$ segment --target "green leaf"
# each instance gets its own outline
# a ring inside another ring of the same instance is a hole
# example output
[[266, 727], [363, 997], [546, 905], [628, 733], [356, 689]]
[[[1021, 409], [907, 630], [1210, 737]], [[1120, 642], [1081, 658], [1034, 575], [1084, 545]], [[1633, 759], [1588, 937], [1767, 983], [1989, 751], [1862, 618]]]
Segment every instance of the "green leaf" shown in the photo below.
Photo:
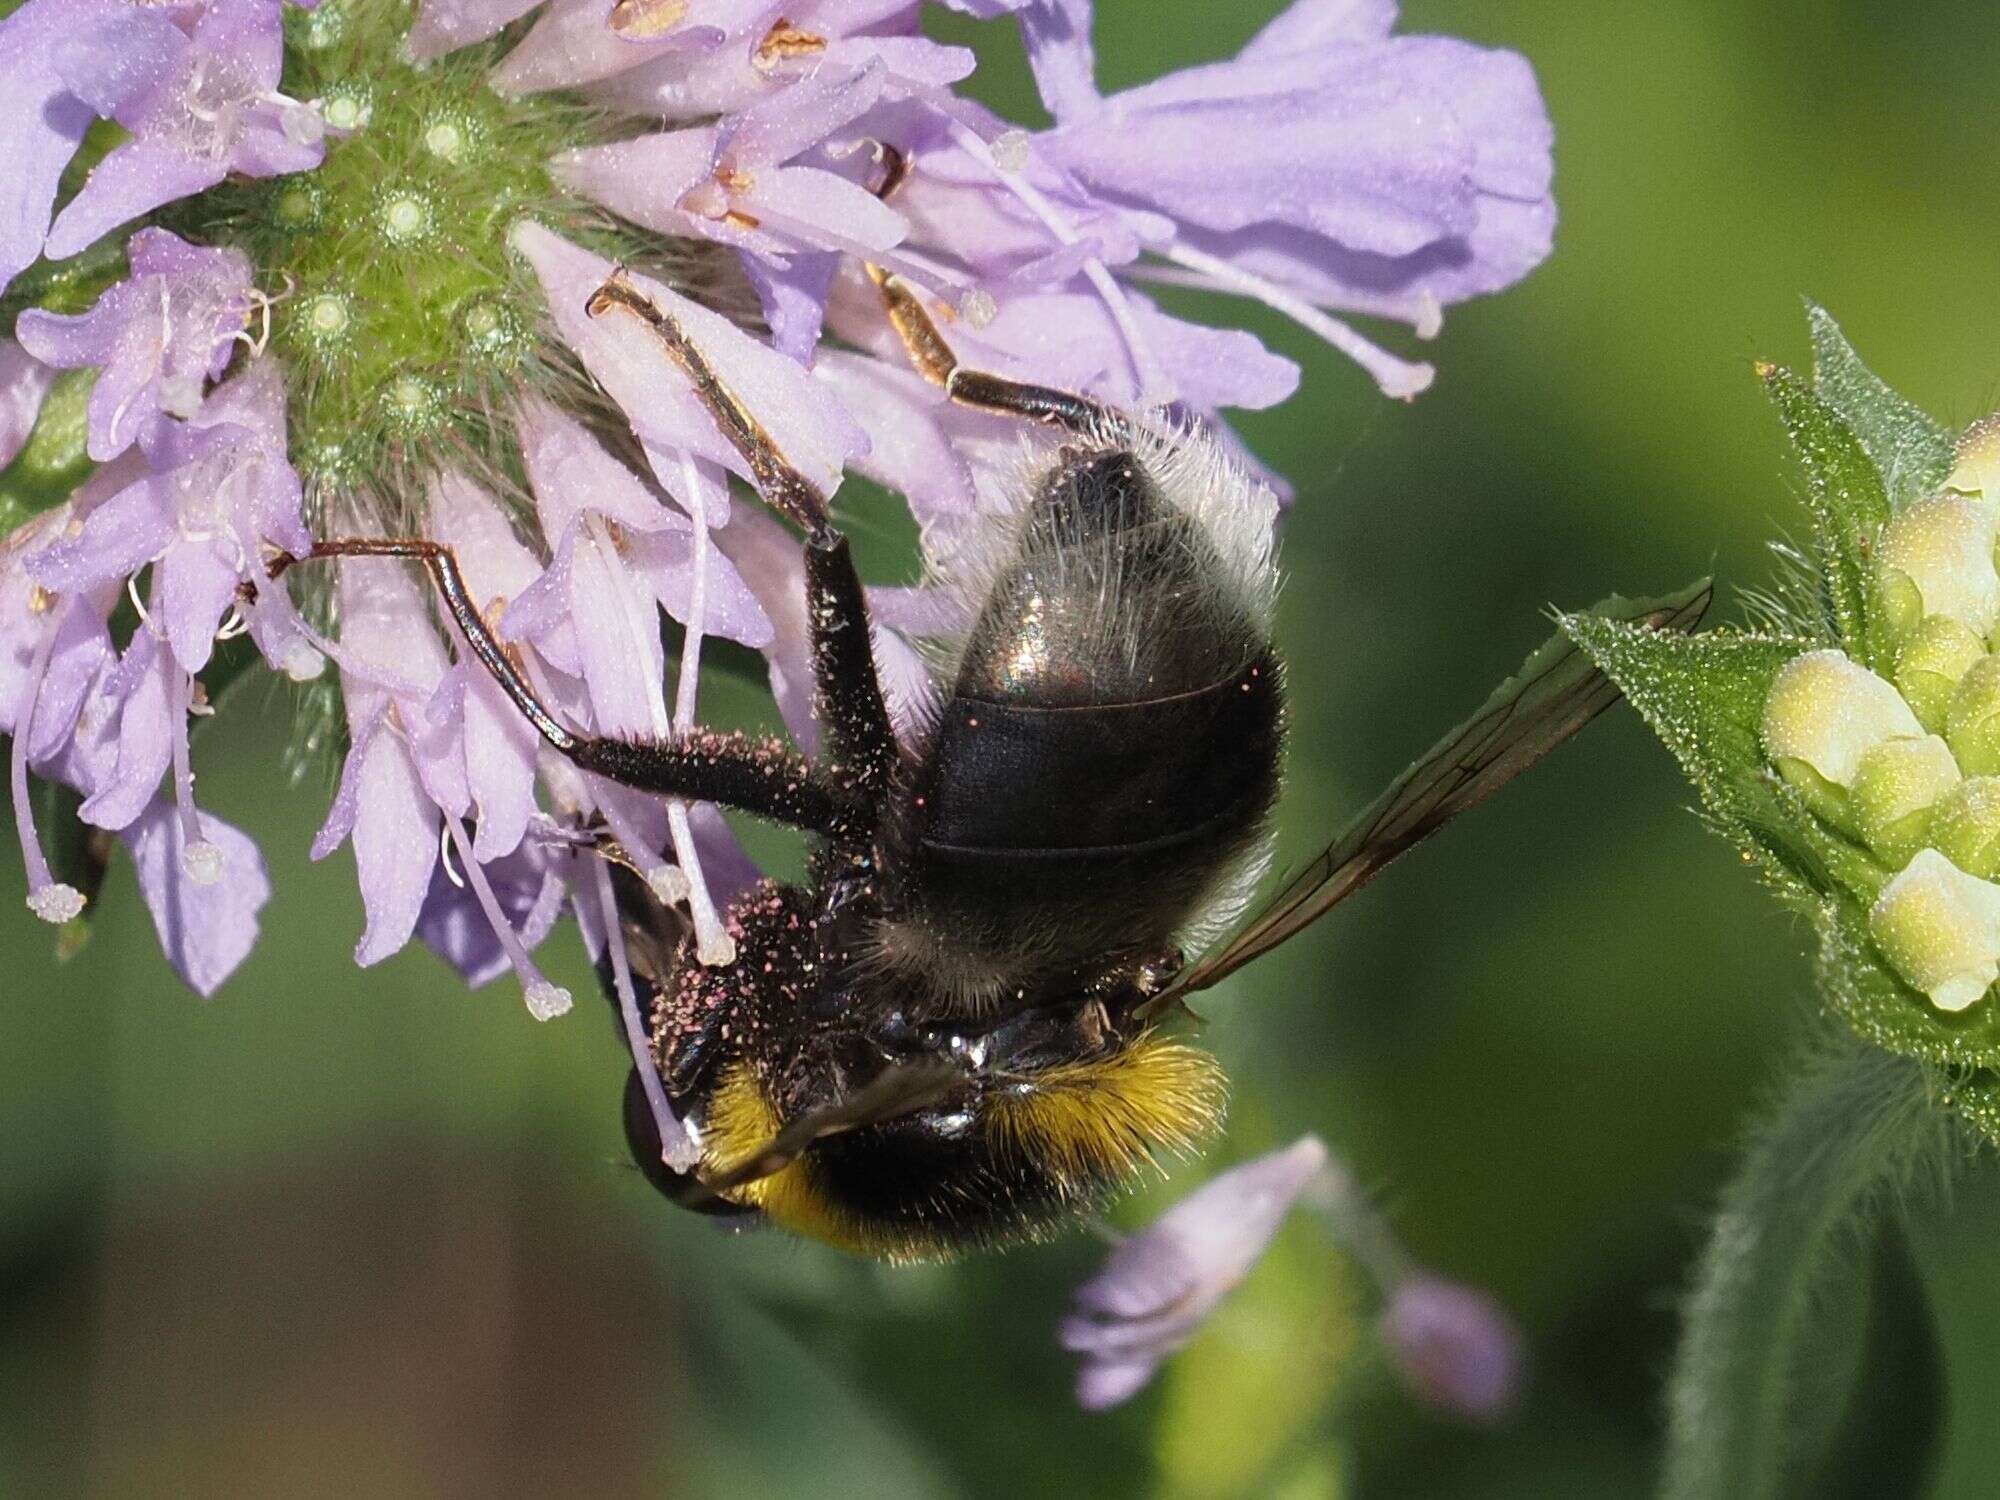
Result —
[[1787, 900], [1810, 913], [1828, 893], [1847, 887], [1873, 893], [1886, 876], [1867, 851], [1813, 816], [1795, 793], [1767, 767], [1761, 739], [1763, 709], [1775, 675], [1788, 661], [1820, 644], [1800, 639], [1721, 630], [1690, 637], [1641, 629], [1613, 620], [1583, 614], [1560, 617], [1564, 630], [1616, 684], [1674, 756], [1697, 790], [1706, 813]]
[[1808, 299], [1806, 306], [1814, 355], [1814, 385], [1817, 395], [1845, 420], [1876, 465], [1891, 504], [1898, 508], [1939, 488], [1955, 464], [1955, 444], [1949, 431], [1881, 380], [1860, 359], [1831, 315]]
[[[1816, 969], [1821, 994], [1858, 1035], [1888, 1050], [1969, 1077], [1981, 1070], [2000, 1067], [2000, 1006], [1990, 997], [1956, 1014], [1939, 1011], [1924, 995], [1910, 987], [1886, 964], [1868, 932], [1865, 908], [1851, 897], [1837, 896], [1824, 904], [1816, 921], [1819, 939]], [[1990, 1133], [2000, 1122], [2000, 1110], [1983, 1119], [1969, 1108], [1961, 1111]], [[1983, 1096], [1973, 1087], [1956, 1104]]]
[[35, 515], [64, 503], [95, 466], [86, 453], [87, 401], [98, 374], [96, 369], [63, 372], [55, 379], [25, 444], [10, 466], [0, 471], [0, 536], [6, 536]]
[[1893, 665], [1883, 631], [1874, 628], [1872, 558], [1877, 537], [1891, 513], [1881, 474], [1846, 419], [1791, 371], [1769, 364], [1758, 367], [1807, 473], [1807, 504], [1813, 520], [1815, 552], [1840, 643], [1851, 657], [1887, 676]]

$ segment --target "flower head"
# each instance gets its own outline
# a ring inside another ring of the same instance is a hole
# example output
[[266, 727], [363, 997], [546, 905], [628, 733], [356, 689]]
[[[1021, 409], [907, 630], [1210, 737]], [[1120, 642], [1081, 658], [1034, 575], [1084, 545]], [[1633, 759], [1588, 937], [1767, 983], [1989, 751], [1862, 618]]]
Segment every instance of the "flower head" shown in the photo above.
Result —
[[[748, 421], [823, 495], [856, 470], [905, 494], [937, 568], [1018, 498], [1018, 426], [956, 404], [911, 369], [871, 275], [894, 273], [944, 325], [965, 363], [1201, 423], [1292, 397], [1299, 371], [1243, 331], [1190, 321], [1150, 289], [1184, 282], [1264, 299], [1356, 355], [1397, 395], [1430, 378], [1330, 317], [1328, 308], [1403, 319], [1433, 334], [1438, 306], [1521, 275], [1546, 248], [1548, 128], [1525, 63], [1434, 39], [1392, 39], [1386, 7], [1354, 22], [1303, 0], [1237, 59], [1102, 100], [1092, 84], [1088, 4], [965, 3], [979, 15], [1017, 14], [1058, 123], [1030, 136], [957, 95], [975, 55], [925, 38], [910, 0], [432, 0], [218, 0], [28, 0], [0, 24], [0, 462], [23, 450], [75, 483], [0, 549], [0, 727], [11, 730], [9, 788], [35, 911], [55, 922], [78, 915], [86, 887], [50, 865], [34, 816], [37, 779], [72, 786], [89, 821], [124, 837], [174, 964], [206, 994], [248, 953], [269, 885], [251, 844], [195, 805], [198, 734], [232, 676], [261, 665], [308, 689], [307, 739], [335, 745], [342, 770], [313, 854], [351, 848], [366, 917], [355, 958], [371, 965], [420, 937], [475, 984], [511, 969], [538, 1017], [569, 1006], [533, 956], [566, 908], [609, 962], [630, 1036], [646, 1032], [603, 861], [624, 863], [684, 914], [701, 961], [730, 960], [726, 901], [753, 873], [715, 809], [642, 794], [576, 767], [521, 712], [525, 692], [565, 734], [675, 741], [699, 734], [700, 663], [711, 636], [762, 654], [785, 722], [812, 754], [811, 647], [798, 539], [730, 486], [756, 477], [705, 388], [642, 320], [586, 311], [612, 277], [677, 327]], [[884, 592], [877, 654], [898, 721], [919, 723], [937, 692], [911, 634], [951, 628], [944, 594]], [[411, 564], [449, 548], [487, 655]], [[1234, 168], [1201, 183], [1178, 153], [1204, 116]], [[402, 539], [404, 557], [304, 561], [329, 536]], [[666, 1155], [691, 1149], [648, 1073]], [[1209, 1249], [1199, 1272], [1216, 1288], [1232, 1275]]]

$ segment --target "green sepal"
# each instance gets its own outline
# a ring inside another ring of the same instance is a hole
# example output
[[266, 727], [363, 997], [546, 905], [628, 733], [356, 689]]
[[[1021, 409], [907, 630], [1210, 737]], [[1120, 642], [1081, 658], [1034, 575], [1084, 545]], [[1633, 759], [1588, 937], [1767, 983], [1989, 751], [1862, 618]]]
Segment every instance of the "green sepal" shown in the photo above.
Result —
[[1691, 636], [1652, 632], [1589, 614], [1561, 616], [1563, 629], [1613, 681], [1674, 756], [1697, 789], [1705, 813], [1791, 904], [1811, 912], [1832, 892], [1849, 888], [1872, 895], [1888, 876], [1863, 846], [1814, 815], [1796, 791], [1768, 768], [1761, 740], [1762, 713], [1776, 674], [1789, 661], [1820, 644], [1802, 639], [1722, 630]]
[[1886, 677], [1894, 669], [1893, 646], [1877, 603], [1872, 574], [1876, 538], [1892, 514], [1880, 472], [1848, 421], [1792, 371], [1767, 364], [1759, 372], [1807, 473], [1807, 505], [1813, 521], [1814, 549], [1838, 641], [1849, 656]]
[[[1823, 903], [1815, 921], [1818, 937], [1816, 975], [1820, 991], [1834, 1011], [1864, 1040], [1945, 1071], [1942, 1077], [1957, 1080], [1944, 1090], [1953, 1105], [2000, 1141], [2000, 1082], [1988, 1070], [2000, 1069], [2000, 1002], [1990, 995], [1957, 1014], [1940, 1011], [1889, 968], [1868, 932], [1866, 906], [1842, 894]], [[1983, 1118], [1967, 1106], [1969, 1100], [1976, 1108], [1984, 1101]], [[1976, 1081], [1982, 1073], [1992, 1082], [1981, 1086]]]
[[1862, 361], [1830, 314], [1809, 299], [1806, 303], [1813, 349], [1815, 393], [1847, 423], [1879, 471], [1890, 506], [1898, 508], [1935, 491], [1951, 473], [1955, 463], [1955, 443], [1949, 431], [1877, 377]]
[[99, 373], [95, 368], [64, 372], [57, 376], [44, 400], [28, 439], [10, 466], [0, 471], [0, 536], [6, 536], [33, 517], [66, 501], [95, 466], [86, 452], [88, 399]]

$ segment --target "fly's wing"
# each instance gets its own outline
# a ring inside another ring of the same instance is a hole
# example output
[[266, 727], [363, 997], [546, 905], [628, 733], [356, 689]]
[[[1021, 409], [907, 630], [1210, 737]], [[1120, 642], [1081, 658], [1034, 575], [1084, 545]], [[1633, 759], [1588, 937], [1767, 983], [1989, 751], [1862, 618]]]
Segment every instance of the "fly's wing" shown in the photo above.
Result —
[[[1558, 634], [1533, 654], [1518, 673], [1499, 688], [1474, 717], [1449, 734], [1409, 768], [1315, 859], [1295, 874], [1230, 939], [1186, 968], [1146, 1009], [1156, 1013], [1179, 995], [1209, 987], [1298, 933], [1366, 883], [1385, 866], [1459, 814], [1482, 802], [1618, 700], [1618, 690], [1565, 635]], [[1712, 584], [1707, 579], [1678, 594], [1652, 600], [1607, 599], [1588, 613], [1665, 630], [1692, 631], [1713, 598]]]
[[716, 1196], [781, 1171], [816, 1142], [827, 1137], [896, 1118], [944, 1100], [962, 1076], [955, 1066], [941, 1061], [892, 1065], [864, 1086], [832, 1104], [799, 1117], [726, 1172], [701, 1177], [701, 1187]]

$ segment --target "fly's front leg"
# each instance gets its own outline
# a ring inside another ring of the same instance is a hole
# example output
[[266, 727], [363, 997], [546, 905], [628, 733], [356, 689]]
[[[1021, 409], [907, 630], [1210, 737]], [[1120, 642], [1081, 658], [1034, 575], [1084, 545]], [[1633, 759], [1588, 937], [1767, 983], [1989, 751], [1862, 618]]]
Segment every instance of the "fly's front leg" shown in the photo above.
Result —
[[839, 800], [867, 810], [865, 821], [872, 829], [874, 809], [887, 792], [900, 754], [877, 675], [869, 613], [847, 540], [831, 521], [825, 499], [817, 487], [788, 461], [767, 431], [730, 388], [669, 312], [662, 310], [616, 274], [587, 301], [586, 310], [593, 318], [615, 314], [635, 317], [647, 326], [691, 380], [696, 394], [748, 466], [761, 499], [807, 531], [805, 562], [808, 613], [812, 635], [816, 715], [831, 752], [817, 773]]
[[816, 777], [803, 759], [776, 740], [752, 741], [742, 736], [702, 732], [669, 744], [579, 734], [564, 725], [541, 699], [480, 613], [450, 547], [423, 539], [349, 538], [317, 542], [305, 558], [282, 553], [269, 564], [268, 573], [274, 581], [298, 563], [341, 557], [377, 557], [415, 560], [426, 568], [472, 653], [544, 740], [580, 768], [621, 784], [663, 795], [713, 802], [824, 835], [842, 827], [846, 814], [833, 790]]
[[[903, 344], [914, 369], [959, 404], [1014, 417], [1080, 435], [1118, 432], [1128, 425], [1120, 414], [1081, 395], [966, 368], [960, 364], [918, 291], [906, 279], [870, 263], [864, 268], [881, 296], [887, 318]], [[873, 193], [885, 202], [899, 190], [910, 173], [906, 154], [881, 142], [884, 172]]]

